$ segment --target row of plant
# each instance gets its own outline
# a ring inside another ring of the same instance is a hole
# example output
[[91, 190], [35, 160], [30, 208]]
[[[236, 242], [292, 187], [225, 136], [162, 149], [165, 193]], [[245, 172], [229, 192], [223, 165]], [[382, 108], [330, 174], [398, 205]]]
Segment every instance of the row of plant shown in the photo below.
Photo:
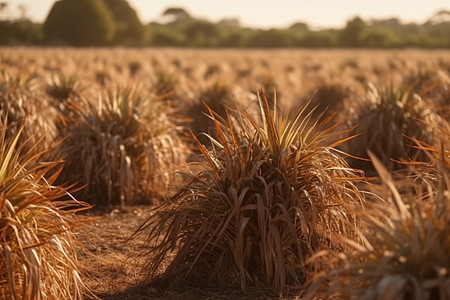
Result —
[[[76, 199], [99, 205], [159, 204], [137, 232], [136, 238], [146, 235], [150, 276], [172, 286], [181, 284], [234, 287], [264, 286], [283, 291], [308, 287], [309, 296], [337, 294], [343, 297], [386, 299], [402, 294], [404, 299], [445, 299], [448, 294], [450, 249], [448, 209], [449, 181], [449, 148], [448, 99], [450, 83], [445, 76], [428, 76], [408, 82], [407, 89], [396, 87], [370, 87], [365, 96], [353, 105], [341, 99], [326, 106], [334, 107], [337, 113], [321, 110], [327, 96], [314, 97], [294, 113], [284, 113], [276, 94], [267, 93], [267, 85], [256, 92], [256, 101], [238, 102], [228, 98], [226, 86], [215, 84], [206, 95], [204, 108], [185, 100], [179, 88], [180, 83], [161, 72], [150, 85], [144, 83], [121, 87], [110, 83], [96, 85], [97, 89], [83, 89], [76, 79], [66, 80], [62, 76], [47, 80], [22, 72], [4, 72], [0, 85], [0, 104], [2, 116], [0, 176], [1, 223], [1, 295], [7, 298], [81, 298], [84, 290], [78, 270], [76, 241], [72, 230], [83, 220], [74, 213], [89, 206]], [[384, 195], [369, 196], [360, 189], [365, 174], [351, 166], [366, 159], [372, 164], [363, 166], [368, 172], [374, 167], [390, 191]], [[410, 169], [411, 180], [402, 182], [414, 191], [400, 194], [389, 171]], [[208, 117], [204, 120], [196, 116], [202, 109]], [[189, 125], [196, 134], [188, 135]], [[223, 101], [226, 106], [217, 105], [217, 100]], [[184, 164], [192, 161], [198, 162], [193, 166]], [[195, 119], [188, 122], [188, 112]], [[350, 111], [355, 118], [346, 118]]]
[[173, 177], [174, 166], [184, 159], [185, 152], [181, 138], [177, 133], [180, 129], [170, 110], [162, 97], [149, 92], [152, 98], [145, 98], [134, 88], [106, 90], [94, 100], [82, 94], [78, 81], [57, 77], [47, 80], [44, 89], [31, 74], [3, 71], [0, 86], [0, 233], [0, 299], [80, 299], [87, 295], [93, 296], [83, 284], [82, 266], [77, 258], [84, 248], [77, 242], [76, 233], [82, 223], [90, 220], [77, 213], [82, 210], [89, 209], [91, 205], [76, 199], [82, 199], [92, 204], [107, 205], [150, 203], [162, 197], [165, 192], [165, 187]]
[[261, 93], [259, 119], [247, 113], [229, 111], [226, 118], [222, 118], [213, 111], [209, 112], [216, 129], [217, 139], [210, 137], [212, 148], [208, 149], [198, 141], [198, 146], [209, 165], [198, 173], [190, 175], [175, 195], [154, 210], [153, 214], [136, 234], [145, 233], [150, 251], [148, 265], [151, 275], [170, 287], [190, 285], [228, 288], [240, 286], [243, 290], [249, 286], [265, 287], [269, 286], [279, 291], [300, 293], [307, 298], [368, 299], [445, 299], [449, 296], [450, 239], [449, 199], [450, 178], [449, 125], [436, 130], [440, 136], [439, 146], [433, 146], [413, 139], [417, 149], [428, 157], [422, 161], [402, 162], [411, 178], [401, 182], [414, 191], [400, 193], [390, 172], [369, 149], [370, 159], [387, 191], [383, 196], [361, 191], [356, 183], [364, 178], [354, 169], [350, 168], [336, 149], [337, 143], [324, 146], [321, 142], [329, 131], [319, 127], [327, 123], [309, 123], [311, 114], [302, 109], [293, 120], [284, 119], [276, 109], [272, 110], [266, 97]]

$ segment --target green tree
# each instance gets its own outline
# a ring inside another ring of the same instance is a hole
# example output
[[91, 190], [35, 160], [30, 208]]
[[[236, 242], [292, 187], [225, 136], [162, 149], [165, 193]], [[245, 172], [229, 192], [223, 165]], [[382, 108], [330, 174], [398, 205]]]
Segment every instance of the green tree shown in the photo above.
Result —
[[291, 38], [285, 30], [271, 29], [269, 30], [258, 30], [249, 38], [248, 42], [248, 46], [251, 47], [274, 48], [286, 47], [291, 46]]
[[60, 44], [67, 44], [75, 46], [97, 46], [106, 45], [113, 41], [115, 30], [115, 25], [113, 16], [103, 0], [60, 0], [54, 4], [44, 24], [44, 34], [48, 42]]
[[340, 46], [349, 47], [357, 47], [361, 46], [361, 36], [366, 26], [365, 22], [360, 18], [356, 17], [351, 20], [348, 21], [345, 28], [340, 32], [339, 37], [339, 44]]
[[216, 25], [207, 21], [196, 21], [191, 22], [185, 27], [184, 32], [189, 45], [192, 46], [214, 46], [217, 44], [219, 31]]
[[172, 7], [165, 10], [162, 15], [172, 17], [173, 19], [172, 23], [182, 23], [191, 19], [191, 17], [189, 13], [188, 13], [182, 8], [174, 7]]
[[113, 16], [116, 26], [114, 41], [115, 44], [128, 45], [138, 45], [142, 43], [143, 36], [144, 30], [143, 26], [137, 15], [136, 11], [132, 8], [126, 0], [104, 0], [104, 1], [110, 10]]
[[334, 31], [327, 30], [323, 30], [321, 31], [308, 31], [302, 35], [302, 37], [298, 39], [297, 44], [298, 46], [307, 47], [335, 47], [336, 45], [336, 40], [335, 35], [336, 35]]
[[245, 42], [246, 36], [246, 31], [240, 28], [232, 28], [229, 30], [223, 31], [220, 38], [218, 46], [221, 47], [243, 47]]
[[149, 37], [146, 45], [157, 46], [170, 46], [175, 47], [182, 46], [184, 42], [184, 35], [178, 30], [174, 29], [169, 26], [166, 26], [158, 24], [151, 24], [146, 27], [147, 28]]
[[[12, 20], [0, 20], [0, 45], [23, 45], [42, 44], [42, 28], [41, 24], [34, 23], [29, 20], [25, 17], [21, 17], [23, 18]], [[1, 9], [1, 2], [0, 7]]]
[[297, 22], [293, 24], [289, 27], [289, 29], [301, 31], [308, 31], [309, 29], [308, 25], [306, 23], [302, 22]]
[[400, 45], [400, 39], [391, 29], [387, 28], [368, 28], [362, 35], [361, 40], [361, 44], [365, 47], [385, 48], [392, 47], [396, 47]]
[[225, 18], [221, 20], [216, 24], [221, 27], [233, 28], [237, 28], [241, 27], [241, 25], [239, 19], [235, 18]]

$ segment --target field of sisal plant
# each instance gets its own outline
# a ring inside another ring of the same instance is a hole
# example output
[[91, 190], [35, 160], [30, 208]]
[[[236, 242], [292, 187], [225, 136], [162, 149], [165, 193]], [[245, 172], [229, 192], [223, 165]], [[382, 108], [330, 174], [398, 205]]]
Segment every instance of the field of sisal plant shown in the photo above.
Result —
[[241, 50], [2, 48], [0, 54], [0, 299], [224, 299], [450, 299], [450, 53], [446, 51], [398, 50]]

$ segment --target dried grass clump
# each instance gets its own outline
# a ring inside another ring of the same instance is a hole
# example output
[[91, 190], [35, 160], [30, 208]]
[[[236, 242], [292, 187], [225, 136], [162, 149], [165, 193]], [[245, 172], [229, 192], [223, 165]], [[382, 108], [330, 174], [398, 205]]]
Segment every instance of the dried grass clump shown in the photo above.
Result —
[[313, 285], [310, 289], [311, 298], [319, 296], [316, 288], [328, 281], [328, 286], [322, 290], [325, 296], [333, 293], [343, 299], [357, 299], [384, 300], [397, 299], [406, 300], [449, 299], [450, 295], [450, 160], [450, 152], [442, 150], [440, 160], [436, 162], [435, 167], [439, 170], [438, 179], [439, 183], [437, 187], [433, 185], [429, 186], [429, 193], [422, 198], [410, 199], [401, 196], [388, 172], [382, 165], [379, 160], [372, 156], [373, 162], [382, 179], [391, 192], [391, 196], [384, 202], [379, 202], [367, 207], [362, 216], [368, 220], [368, 229], [360, 234], [363, 244], [359, 244], [349, 240], [343, 241], [353, 247], [355, 251], [346, 255], [342, 254], [337, 256], [341, 259], [342, 265], [324, 276]]
[[7, 137], [15, 136], [21, 127], [22, 122], [26, 117], [27, 121], [21, 130], [20, 138], [19, 144], [30, 141], [23, 146], [30, 146], [27, 150], [33, 149], [36, 154], [50, 148], [56, 136], [57, 130], [53, 120], [56, 116], [56, 111], [45, 98], [40, 97], [36, 87], [35, 79], [32, 74], [24, 72], [16, 75], [4, 72], [0, 78], [0, 118], [8, 120], [8, 126], [6, 134]]
[[274, 91], [277, 90], [277, 101], [279, 105], [280, 103], [280, 98], [281, 100], [283, 95], [280, 91], [279, 86], [276, 79], [275, 78], [271, 73], [263, 73], [258, 79], [261, 86], [262, 91], [263, 90], [270, 105], [271, 106], [275, 105], [275, 99], [274, 99], [269, 95], [275, 94]]
[[418, 72], [414, 72], [405, 78], [405, 81], [411, 85], [412, 90], [424, 99], [426, 99], [429, 104], [434, 106], [436, 113], [448, 120], [450, 116], [450, 77], [448, 73], [439, 68], [435, 69], [419, 70]]
[[413, 90], [423, 98], [429, 99], [437, 104], [442, 105], [446, 105], [450, 104], [450, 78], [448, 74], [444, 71], [439, 69], [433, 70], [427, 70], [425, 71], [421, 70], [406, 77], [405, 81], [410, 83], [413, 88]]
[[[440, 124], [440, 127], [432, 125], [432, 127], [435, 133], [439, 138], [438, 146], [429, 145], [421, 141], [413, 140], [416, 144], [415, 148], [423, 152], [427, 155], [428, 159], [426, 162], [415, 162], [412, 164], [416, 167], [411, 171], [414, 182], [415, 193], [419, 195], [424, 195], [434, 193], [431, 191], [439, 190], [443, 171], [447, 170], [450, 163], [450, 123], [447, 122]], [[408, 165], [408, 162], [404, 163]]]
[[314, 117], [316, 118], [320, 116], [324, 119], [342, 108], [342, 104], [344, 100], [349, 96], [349, 89], [345, 87], [339, 83], [325, 83], [317, 87], [316, 91], [313, 98], [312, 97], [311, 105], [314, 109]]
[[74, 215], [76, 211], [88, 208], [84, 204], [70, 197], [67, 188], [52, 185], [59, 173], [60, 162], [39, 163], [41, 154], [34, 154], [24, 151], [24, 146], [18, 143], [20, 131], [14, 137], [6, 138], [6, 131], [7, 125], [1, 121], [0, 128], [0, 299], [81, 299], [85, 288], [78, 273], [77, 250], [78, 245], [73, 230], [81, 220]]
[[186, 150], [180, 134], [183, 128], [173, 111], [165, 105], [164, 101], [151, 95], [145, 95], [136, 88], [128, 88], [112, 90], [100, 96], [97, 103], [87, 102], [85, 106], [71, 106], [72, 116], [68, 120], [62, 134], [65, 138], [57, 154], [67, 157], [66, 167], [62, 174], [62, 178], [69, 182], [76, 182], [82, 185], [86, 185], [79, 197], [87, 201], [102, 205], [117, 205], [147, 203], [151, 203], [165, 196], [165, 186], [173, 180], [173, 172], [177, 166], [183, 163]]
[[227, 83], [222, 80], [216, 80], [204, 89], [199, 96], [199, 100], [189, 105], [186, 112], [187, 116], [192, 119], [192, 123], [189, 125], [192, 131], [202, 143], [206, 143], [210, 140], [204, 134], [210, 134], [215, 131], [207, 111], [206, 106], [222, 117], [226, 117], [226, 107], [235, 107], [235, 102], [233, 104], [231, 87]]
[[160, 69], [155, 72], [156, 80], [155, 78], [154, 87], [154, 92], [156, 95], [165, 96], [170, 95], [173, 99], [174, 97], [176, 98], [177, 87], [179, 83], [179, 79], [177, 75], [176, 74], [166, 70]]
[[46, 92], [48, 95], [61, 102], [66, 101], [70, 98], [79, 96], [80, 92], [81, 92], [82, 88], [80, 81], [76, 77], [70, 76], [66, 76], [63, 74], [59, 74], [52, 77], [48, 81], [46, 88]]
[[[428, 159], [423, 153], [415, 148], [413, 139], [420, 140], [432, 145], [436, 145], [436, 138], [430, 124], [440, 124], [443, 120], [430, 105], [406, 88], [392, 86], [384, 89], [378, 89], [371, 85], [367, 95], [366, 101], [361, 101], [356, 110], [356, 118], [350, 122], [352, 126], [356, 126], [356, 132], [359, 136], [350, 141], [346, 145], [346, 152], [359, 157], [367, 158], [367, 150], [373, 152], [389, 170], [405, 168], [404, 165], [394, 162], [400, 160], [415, 161]], [[368, 170], [372, 167], [361, 160], [356, 160], [354, 166]]]
[[148, 233], [149, 260], [148, 267], [151, 275], [175, 285], [180, 284], [224, 286], [240, 286], [243, 290], [249, 285], [271, 287], [285, 291], [290, 286], [298, 287], [307, 280], [312, 269], [331, 267], [326, 265], [307, 265], [306, 259], [324, 249], [333, 248], [335, 234], [353, 237], [356, 221], [352, 212], [362, 204], [362, 198], [352, 181], [357, 175], [331, 147], [320, 146], [320, 140], [332, 129], [323, 129], [323, 124], [308, 125], [310, 114], [304, 116], [305, 108], [290, 121], [271, 108], [263, 92], [259, 97], [260, 110], [257, 117], [247, 112], [227, 111], [227, 118], [223, 118], [211, 110], [208, 110], [216, 130], [217, 139], [211, 138], [212, 150], [197, 141], [199, 148], [208, 164], [206, 169], [188, 176], [187, 180], [171, 198], [153, 211], [152, 217], [137, 231]]
[[34, 90], [36, 87], [36, 76], [31, 72], [21, 71], [11, 72], [2, 70], [0, 77], [0, 95], [6, 96], [5, 95], [17, 93], [17, 92], [30, 91]]

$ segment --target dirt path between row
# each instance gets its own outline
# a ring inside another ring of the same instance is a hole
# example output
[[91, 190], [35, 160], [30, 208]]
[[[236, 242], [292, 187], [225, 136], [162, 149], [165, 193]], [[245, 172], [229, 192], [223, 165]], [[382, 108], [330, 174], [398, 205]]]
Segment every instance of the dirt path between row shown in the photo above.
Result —
[[87, 224], [80, 230], [78, 238], [87, 251], [80, 254], [80, 259], [83, 269], [84, 281], [94, 294], [102, 299], [157, 299], [156, 290], [152, 289], [145, 291], [144, 287], [138, 287], [145, 282], [145, 273], [142, 266], [146, 263], [143, 255], [144, 239], [129, 239], [135, 231], [146, 219], [149, 214], [151, 207], [124, 207], [126, 208], [94, 209], [89, 212], [89, 216], [99, 218]]
[[[151, 213], [151, 206], [130, 206], [130, 207], [94, 209], [88, 212], [89, 217], [94, 217], [99, 219], [86, 224], [78, 233], [78, 238], [87, 250], [80, 253], [80, 260], [84, 281], [94, 295], [87, 295], [86, 299], [116, 300], [130, 300], [185, 299], [189, 300], [208, 299], [284, 299], [274, 291], [265, 289], [251, 289], [246, 291], [236, 290], [218, 290], [187, 287], [182, 290], [174, 291], [156, 287], [150, 284], [144, 268], [146, 258], [145, 235], [141, 235], [134, 239], [129, 239], [139, 226], [143, 224]], [[296, 297], [288, 297], [288, 299], [299, 299]]]

